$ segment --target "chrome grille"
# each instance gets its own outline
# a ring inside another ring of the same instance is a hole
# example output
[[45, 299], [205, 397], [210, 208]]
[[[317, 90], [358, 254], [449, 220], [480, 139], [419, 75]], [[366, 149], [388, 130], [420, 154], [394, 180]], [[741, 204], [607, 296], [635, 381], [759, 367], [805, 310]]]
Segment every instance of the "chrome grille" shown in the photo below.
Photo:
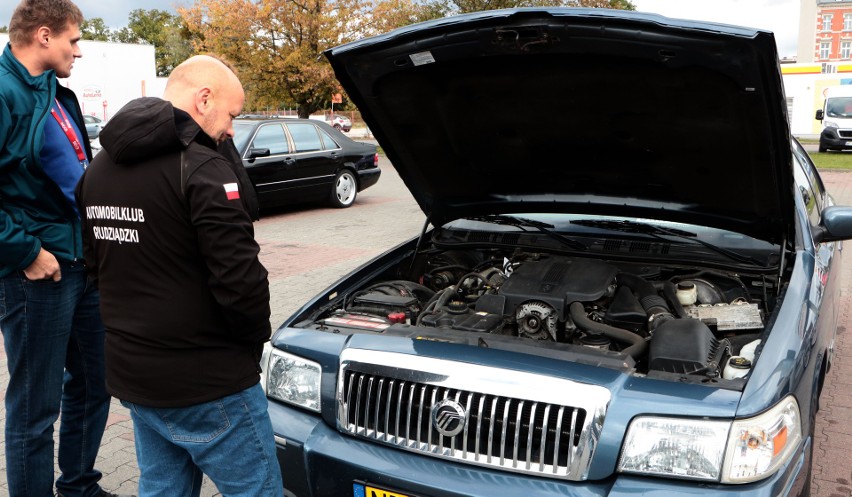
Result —
[[[511, 471], [576, 480], [583, 479], [596, 444], [609, 394], [607, 390], [599, 387], [525, 373], [443, 360], [374, 351], [348, 350], [344, 353], [338, 389], [338, 425], [340, 429], [359, 437], [429, 455]], [[443, 436], [432, 422], [432, 406], [444, 399], [455, 400], [464, 410], [464, 429], [455, 436]], [[581, 406], [553, 401], [582, 398], [601, 404]], [[514, 379], [500, 380], [508, 374]]]

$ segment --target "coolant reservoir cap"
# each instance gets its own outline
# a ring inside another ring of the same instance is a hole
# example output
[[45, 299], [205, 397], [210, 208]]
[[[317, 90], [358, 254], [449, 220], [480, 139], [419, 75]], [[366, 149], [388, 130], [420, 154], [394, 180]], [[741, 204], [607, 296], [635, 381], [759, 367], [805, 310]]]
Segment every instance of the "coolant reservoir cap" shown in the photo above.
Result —
[[737, 369], [747, 369], [751, 368], [752, 364], [751, 360], [745, 357], [739, 356], [735, 356], [730, 359], [728, 365], [731, 367]]
[[692, 282], [685, 281], [687, 282], [678, 282], [676, 286], [676, 297], [680, 304], [687, 306], [695, 305], [698, 297], [698, 293], [696, 285]]

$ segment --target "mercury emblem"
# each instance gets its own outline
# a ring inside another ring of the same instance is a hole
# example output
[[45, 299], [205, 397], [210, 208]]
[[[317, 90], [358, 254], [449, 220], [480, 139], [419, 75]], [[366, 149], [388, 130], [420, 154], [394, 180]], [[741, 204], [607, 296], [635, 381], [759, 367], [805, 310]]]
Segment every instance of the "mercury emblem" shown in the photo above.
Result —
[[449, 399], [444, 399], [432, 405], [431, 412], [432, 422], [437, 431], [443, 436], [450, 437], [457, 435], [463, 430], [466, 420], [466, 413], [464, 407], [456, 401]]

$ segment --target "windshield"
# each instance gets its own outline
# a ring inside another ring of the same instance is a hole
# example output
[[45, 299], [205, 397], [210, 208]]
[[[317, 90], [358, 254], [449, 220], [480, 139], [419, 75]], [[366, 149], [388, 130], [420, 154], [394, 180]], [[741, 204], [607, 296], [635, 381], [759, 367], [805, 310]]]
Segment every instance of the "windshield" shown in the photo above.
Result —
[[244, 149], [247, 142], [251, 136], [251, 133], [254, 128], [256, 123], [242, 122], [234, 121], [233, 124], [234, 133], [235, 133], [233, 140], [238, 151], [242, 152]]
[[836, 97], [827, 99], [826, 108], [826, 114], [828, 117], [843, 118], [848, 118], [852, 117], [852, 97]]

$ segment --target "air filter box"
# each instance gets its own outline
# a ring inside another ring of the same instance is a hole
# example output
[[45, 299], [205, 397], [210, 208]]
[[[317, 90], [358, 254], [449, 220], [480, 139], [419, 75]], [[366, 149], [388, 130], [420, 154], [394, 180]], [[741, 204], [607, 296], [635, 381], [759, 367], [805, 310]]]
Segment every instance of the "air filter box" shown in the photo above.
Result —
[[714, 375], [718, 375], [721, 361], [726, 352], [730, 355], [730, 343], [726, 340], [717, 340], [707, 326], [699, 320], [686, 318], [670, 320], [662, 323], [656, 329], [650, 342], [649, 361], [649, 369], [653, 370], [684, 374], [700, 373]]

